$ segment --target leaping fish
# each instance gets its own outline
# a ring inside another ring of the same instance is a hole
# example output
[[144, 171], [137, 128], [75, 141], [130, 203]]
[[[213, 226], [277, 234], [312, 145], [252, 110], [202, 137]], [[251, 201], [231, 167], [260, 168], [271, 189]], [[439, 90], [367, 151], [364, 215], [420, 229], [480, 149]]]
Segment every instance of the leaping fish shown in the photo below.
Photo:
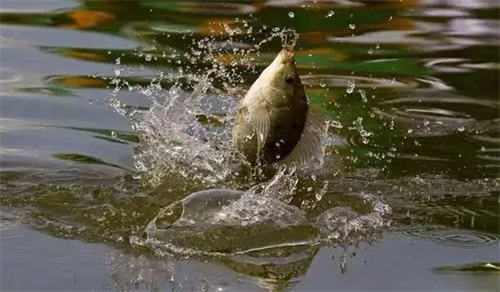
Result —
[[326, 130], [326, 124], [310, 113], [307, 97], [295, 64], [293, 48], [286, 45], [270, 65], [266, 68], [252, 85], [245, 96], [241, 101], [237, 112], [233, 129], [233, 144], [237, 152], [246, 160], [252, 164], [269, 164], [286, 161], [305, 162], [315, 157], [321, 150], [321, 138]]

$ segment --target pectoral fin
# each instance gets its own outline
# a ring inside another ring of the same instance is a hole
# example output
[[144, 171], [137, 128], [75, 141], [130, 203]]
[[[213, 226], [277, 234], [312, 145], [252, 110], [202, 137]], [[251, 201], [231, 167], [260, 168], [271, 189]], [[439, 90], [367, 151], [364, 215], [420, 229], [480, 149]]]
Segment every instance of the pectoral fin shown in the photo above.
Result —
[[258, 148], [259, 154], [264, 146], [270, 130], [270, 111], [264, 102], [253, 109], [249, 116], [250, 118], [250, 122], [254, 129], [255, 133], [257, 137], [258, 144]]

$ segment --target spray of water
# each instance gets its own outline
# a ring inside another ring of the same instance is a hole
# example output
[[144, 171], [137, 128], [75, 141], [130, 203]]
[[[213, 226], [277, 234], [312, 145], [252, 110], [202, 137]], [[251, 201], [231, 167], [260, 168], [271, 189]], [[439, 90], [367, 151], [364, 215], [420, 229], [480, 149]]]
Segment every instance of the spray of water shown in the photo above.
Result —
[[[221, 239], [231, 236], [224, 233], [233, 228], [237, 233], [246, 234], [241, 228], [250, 227], [264, 233], [278, 228], [277, 223], [286, 220], [296, 223], [303, 211], [290, 205], [300, 188], [301, 178], [307, 173], [314, 183], [317, 178], [305, 169], [304, 165], [290, 164], [280, 165], [273, 176], [262, 183], [252, 182], [248, 185], [240, 185], [241, 179], [237, 173], [242, 169], [232, 152], [231, 131], [237, 105], [245, 90], [241, 85], [250, 83], [244, 77], [242, 68], [253, 70], [253, 74], [259, 74], [252, 65], [261, 54], [261, 46], [275, 39], [281, 40], [281, 45], [295, 47], [299, 35], [294, 30], [277, 28], [261, 28], [267, 37], [260, 39], [249, 33], [248, 23], [238, 22], [234, 26], [224, 25], [227, 38], [224, 42], [214, 37], [206, 37], [192, 42], [189, 54], [184, 54], [180, 63], [180, 55], [172, 54], [178, 65], [177, 71], [167, 73], [161, 72], [145, 86], [130, 85], [123, 74], [130, 71], [118, 59], [116, 75], [112, 82], [116, 86], [109, 103], [116, 111], [129, 119], [141, 139], [134, 156], [137, 178], [146, 184], [154, 186], [168, 179], [169, 174], [203, 183], [205, 187], [241, 188], [247, 190], [242, 197], [232, 198], [233, 202], [226, 206], [218, 201], [220, 192], [208, 192], [196, 199], [186, 199], [173, 204], [164, 210], [175, 210], [182, 204], [182, 217], [164, 229], [156, 225], [162, 216], [163, 210], [147, 229], [149, 237], [146, 241], [133, 236], [132, 245], [152, 245], [156, 251], [168, 246], [167, 250], [177, 253], [185, 253], [184, 241], [194, 242], [196, 246], [188, 253], [197, 253], [204, 248], [210, 251], [219, 244], [221, 249], [242, 248], [246, 245], [233, 247], [234, 242]], [[341, 240], [353, 233], [365, 233], [383, 224], [382, 216], [387, 212], [376, 210], [374, 203], [373, 212], [360, 217], [342, 213], [341, 228], [336, 225], [338, 210], [326, 211], [315, 224], [303, 217], [302, 231], [296, 234], [308, 235], [303, 239], [290, 238], [286, 243], [294, 246], [317, 241], [321, 238]], [[191, 236], [186, 228], [205, 232], [209, 234], [222, 232], [219, 237], [221, 241], [204, 246], [206, 240], [186, 239], [182, 236]], [[121, 94], [128, 91], [139, 93], [149, 102], [147, 108], [126, 104]], [[313, 193], [312, 205], [323, 204], [322, 198], [328, 191], [328, 183], [318, 183], [318, 188], [307, 187], [307, 193]], [[360, 121], [355, 127], [365, 139], [370, 134], [363, 129]], [[313, 164], [322, 165], [324, 149], [320, 149], [321, 157], [315, 157]], [[197, 216], [209, 216], [202, 220], [186, 220], [191, 213]], [[254, 46], [243, 46], [240, 41], [247, 36]], [[250, 172], [260, 178], [265, 171], [261, 168]], [[210, 211], [208, 204], [216, 200], [214, 210]], [[259, 242], [258, 247], [275, 248]], [[293, 212], [276, 213], [279, 208]], [[316, 127], [326, 134], [327, 127]], [[321, 234], [320, 238], [316, 234], [317, 227]], [[301, 209], [309, 209], [303, 203]], [[201, 64], [201, 69], [192, 69]], [[146, 61], [152, 59], [146, 54]], [[214, 218], [220, 221], [211, 222]]]
[[[147, 86], [129, 85], [123, 72], [130, 72], [119, 59], [116, 63], [115, 77], [111, 82], [115, 87], [109, 103], [116, 111], [131, 120], [133, 128], [140, 136], [140, 143], [136, 150], [134, 158], [137, 173], [136, 177], [149, 185], [158, 185], [166, 175], [173, 172], [186, 178], [197, 180], [209, 186], [214, 186], [221, 182], [226, 181], [236, 172], [232, 165], [231, 132], [234, 114], [238, 100], [241, 96], [243, 80], [240, 68], [248, 68], [253, 70], [251, 65], [255, 56], [260, 54], [260, 46], [277, 38], [282, 40], [282, 45], [294, 46], [299, 36], [294, 30], [275, 28], [270, 30], [265, 27], [259, 29], [268, 36], [260, 40], [256, 40], [256, 36], [251, 36], [250, 41], [258, 44], [254, 46], [241, 46], [237, 40], [248, 35], [248, 25], [245, 21], [237, 22], [233, 25], [223, 24], [228, 38], [222, 42], [214, 37], [205, 37], [201, 39], [194, 39], [190, 48], [190, 52], [180, 56], [172, 53], [172, 57], [178, 65], [177, 71], [167, 73], [161, 72], [151, 80]], [[120, 96], [126, 90], [144, 95], [150, 105], [146, 108], [125, 104]], [[193, 64], [204, 64], [204, 69], [190, 70]], [[145, 61], [151, 60], [146, 53]]]

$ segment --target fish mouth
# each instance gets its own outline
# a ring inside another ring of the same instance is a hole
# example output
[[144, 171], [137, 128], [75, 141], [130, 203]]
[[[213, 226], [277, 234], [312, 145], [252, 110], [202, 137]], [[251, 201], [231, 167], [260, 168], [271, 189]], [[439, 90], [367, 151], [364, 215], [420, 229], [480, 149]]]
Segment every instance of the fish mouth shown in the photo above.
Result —
[[286, 64], [292, 60], [293, 60], [294, 54], [293, 47], [288, 45], [285, 45], [282, 50], [281, 52], [282, 58], [282, 63]]

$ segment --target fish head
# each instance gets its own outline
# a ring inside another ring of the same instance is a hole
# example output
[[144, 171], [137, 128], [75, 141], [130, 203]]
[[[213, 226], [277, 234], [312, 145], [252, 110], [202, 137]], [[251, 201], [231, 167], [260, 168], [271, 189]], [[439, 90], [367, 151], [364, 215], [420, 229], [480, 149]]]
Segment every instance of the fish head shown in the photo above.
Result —
[[269, 87], [275, 89], [282, 91], [286, 96], [291, 96], [295, 95], [299, 90], [303, 95], [303, 87], [296, 67], [294, 55], [293, 48], [288, 46], [285, 46], [270, 65], [266, 69], [269, 77], [267, 78]]
[[297, 70], [295, 62], [293, 48], [289, 46], [285, 46], [276, 57], [273, 61], [261, 74], [250, 90], [250, 95], [254, 95], [265, 96], [266, 99], [276, 100], [278, 102], [290, 102], [294, 100], [302, 99], [306, 95]]

